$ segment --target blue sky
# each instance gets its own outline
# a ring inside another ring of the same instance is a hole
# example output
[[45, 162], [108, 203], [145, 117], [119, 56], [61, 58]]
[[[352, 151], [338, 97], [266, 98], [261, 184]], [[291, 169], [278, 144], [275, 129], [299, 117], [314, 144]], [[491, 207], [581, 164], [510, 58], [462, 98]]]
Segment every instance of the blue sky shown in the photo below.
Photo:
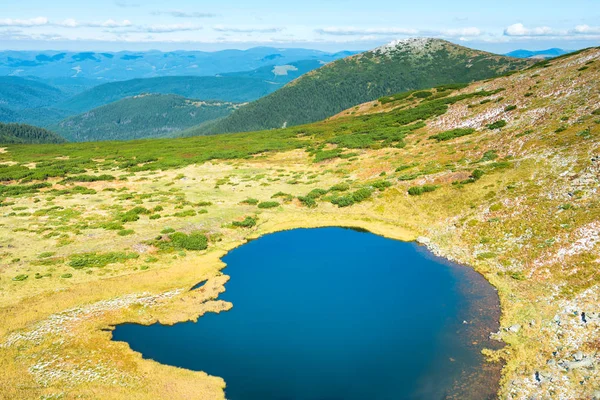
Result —
[[233, 0], [209, 1], [175, 0], [99, 0], [0, 0], [0, 49], [103, 50], [107, 51], [152, 49], [167, 50], [183, 49], [214, 50], [233, 48], [243, 49], [260, 45], [315, 48], [331, 51], [368, 49], [395, 39], [418, 36], [439, 37], [472, 47], [501, 52], [519, 48], [538, 49], [553, 47], [576, 49], [600, 44], [600, 0], [545, 1], [529, 0], [476, 1], [472, 0], [459, 1], [437, 0], [420, 1], [378, 0], [304, 0], [299, 2], [266, 0], [244, 1]]

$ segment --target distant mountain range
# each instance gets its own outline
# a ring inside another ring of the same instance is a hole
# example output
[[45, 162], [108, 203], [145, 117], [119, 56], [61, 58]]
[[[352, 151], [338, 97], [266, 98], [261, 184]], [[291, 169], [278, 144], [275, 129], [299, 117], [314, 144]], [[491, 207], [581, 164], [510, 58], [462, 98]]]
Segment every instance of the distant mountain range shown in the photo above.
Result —
[[330, 63], [306, 74], [273, 93], [234, 111], [229, 117], [188, 132], [189, 135], [261, 130], [291, 126], [322, 120], [355, 105], [399, 92], [422, 89], [444, 84], [465, 83], [492, 77], [531, 65], [533, 61], [497, 55], [467, 48], [440, 39], [409, 39], [394, 42], [376, 49]]
[[[313, 59], [295, 61], [285, 64], [274, 63], [288, 58], [283, 56], [271, 54], [260, 59], [257, 64], [271, 63], [252, 70], [220, 73], [214, 76], [162, 76], [151, 78], [142, 78], [98, 84], [98, 82], [87, 78], [57, 77], [51, 78], [8, 76], [0, 76], [0, 122], [24, 123], [46, 127], [54, 126], [63, 119], [130, 97], [148, 93], [165, 94], [172, 94], [194, 99], [235, 103], [241, 103], [255, 100], [275, 91], [287, 83], [312, 70], [325, 65], [328, 61]], [[350, 53], [343, 52], [330, 55], [326, 53], [299, 50], [293, 54], [313, 56], [317, 54], [325, 55], [324, 59], [340, 57]], [[134, 62], [139, 59], [128, 57], [126, 62]], [[40, 63], [51, 62], [42, 57]]]
[[26, 77], [35, 76], [43, 79], [76, 78], [94, 81], [98, 83], [144, 78], [171, 76], [209, 76], [240, 71], [247, 71], [273, 65], [284, 65], [303, 60], [330, 62], [356, 53], [348, 52], [329, 53], [316, 50], [302, 49], [281, 49], [266, 47], [258, 47], [245, 50], [228, 50], [213, 52], [187, 51], [163, 52], [158, 51], [105, 53], [95, 52], [70, 52], [48, 51], [39, 52], [31, 51], [0, 51], [0, 76], [5, 75]]
[[552, 49], [534, 51], [528, 50], [524, 50], [522, 49], [513, 51], [505, 54], [507, 56], [518, 58], [540, 58], [545, 59], [557, 57], [563, 55], [570, 53], [570, 51], [558, 48], [550, 48]]

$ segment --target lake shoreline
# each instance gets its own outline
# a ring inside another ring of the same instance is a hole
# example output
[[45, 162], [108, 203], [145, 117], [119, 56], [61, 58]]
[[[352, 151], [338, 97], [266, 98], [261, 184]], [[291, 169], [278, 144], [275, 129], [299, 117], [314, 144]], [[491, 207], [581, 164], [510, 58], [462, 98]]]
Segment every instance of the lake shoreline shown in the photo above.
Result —
[[[246, 236], [245, 240], [233, 244], [218, 257], [222, 264], [221, 271], [227, 268], [227, 264], [221, 260], [234, 250], [248, 243], [272, 234], [299, 229], [334, 228], [350, 229], [368, 233], [384, 238], [400, 241], [406, 243], [414, 243], [418, 252], [428, 259], [441, 263], [450, 268], [458, 268], [481, 277], [485, 282], [490, 284], [494, 291], [494, 295], [498, 301], [492, 306], [497, 308], [497, 316], [494, 326], [499, 328], [502, 312], [501, 299], [495, 286], [480, 272], [470, 266], [462, 264], [443, 255], [442, 251], [425, 238], [416, 236], [406, 229], [377, 221], [367, 221], [352, 218], [344, 220], [329, 221], [317, 220], [304, 220], [301, 224], [294, 221], [288, 221], [284, 223], [259, 225], [259, 231]], [[485, 357], [484, 364], [480, 370], [473, 372], [470, 376], [466, 376], [464, 382], [457, 382], [457, 387], [473, 386], [482, 385], [482, 381], [488, 385], [492, 385], [500, 390], [503, 363], [497, 361], [491, 362]], [[480, 332], [476, 339], [489, 341], [489, 337], [493, 330], [487, 332]], [[493, 350], [499, 350], [501, 344], [489, 346]], [[449, 396], [448, 399], [460, 399], [460, 392], [455, 396]], [[152, 325], [154, 323], [132, 323], [138, 325]], [[136, 353], [143, 357], [141, 353]], [[132, 322], [124, 322], [128, 324]]]

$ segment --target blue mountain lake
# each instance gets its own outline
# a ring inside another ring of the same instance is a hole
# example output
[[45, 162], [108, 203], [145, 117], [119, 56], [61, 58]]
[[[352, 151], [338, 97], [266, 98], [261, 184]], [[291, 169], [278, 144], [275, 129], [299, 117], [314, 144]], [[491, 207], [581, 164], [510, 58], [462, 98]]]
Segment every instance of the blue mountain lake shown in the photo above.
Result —
[[234, 304], [230, 311], [218, 314], [207, 314], [196, 322], [180, 323], [173, 326], [124, 324], [114, 328], [114, 340], [128, 342], [132, 349], [158, 362], [223, 377], [227, 383], [226, 396], [228, 400], [341, 400], [494, 399], [498, 386], [500, 367], [485, 362], [480, 350], [499, 345], [488, 341], [489, 333], [498, 330], [499, 303], [496, 291], [483, 277], [471, 269], [437, 258], [419, 245], [384, 238], [364, 231], [342, 228], [320, 228], [285, 231], [265, 236], [232, 250], [222, 259], [228, 265], [224, 271], [231, 277], [221, 298]]

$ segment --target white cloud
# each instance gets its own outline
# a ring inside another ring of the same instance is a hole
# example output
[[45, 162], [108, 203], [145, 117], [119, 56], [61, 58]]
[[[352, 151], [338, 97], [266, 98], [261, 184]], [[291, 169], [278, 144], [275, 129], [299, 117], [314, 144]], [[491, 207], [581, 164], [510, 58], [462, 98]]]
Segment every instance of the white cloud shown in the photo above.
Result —
[[80, 23], [74, 19], [66, 19], [61, 22], [55, 23], [50, 23], [51, 25], [68, 28], [92, 27], [101, 28], [120, 28], [129, 27], [133, 25], [130, 20], [116, 21], [111, 19], [101, 22], [84, 22]]
[[195, 12], [188, 12], [177, 10], [168, 10], [166, 11], [162, 10], [158, 10], [151, 13], [154, 15], [169, 15], [176, 18], [213, 18], [219, 16], [213, 13]]
[[365, 28], [343, 27], [328, 27], [324, 28], [316, 29], [315, 32], [321, 35], [344, 36], [362, 36], [361, 40], [365, 40], [365, 38], [372, 39], [383, 36], [385, 37], [400, 36], [423, 36], [446, 37], [474, 37], [481, 36], [483, 33], [479, 28], [471, 27], [455, 29], [439, 30], [420, 30], [409, 28], [396, 28], [392, 27], [384, 28]]
[[504, 30], [504, 35], [508, 36], [521, 37], [546, 36], [553, 36], [558, 34], [554, 31], [549, 27], [543, 27], [527, 28], [521, 23], [511, 25]]
[[371, 36], [407, 35], [415, 35], [419, 33], [417, 30], [404, 28], [369, 28], [365, 29], [350, 27], [328, 27], [315, 30], [317, 33], [325, 35], [344, 36], [364, 35]]
[[588, 25], [580, 25], [578, 26], [577, 26], [572, 30], [570, 32], [577, 35], [579, 34], [586, 35], [600, 35], [600, 27], [591, 27]]
[[31, 27], [47, 25], [50, 21], [45, 17], [36, 17], [38, 18], [24, 19], [12, 19], [10, 18], [0, 19], [0, 26], [7, 27], [7, 26], [14, 27]]
[[274, 33], [279, 32], [283, 30], [283, 28], [275, 27], [231, 27], [220, 25], [218, 25], [213, 27], [214, 30], [220, 32], [244, 33]]
[[162, 24], [138, 27], [130, 31], [131, 32], [161, 33], [167, 33], [189, 31], [194, 31], [203, 30], [203, 26], [192, 24], [185, 23], [187, 24]]

